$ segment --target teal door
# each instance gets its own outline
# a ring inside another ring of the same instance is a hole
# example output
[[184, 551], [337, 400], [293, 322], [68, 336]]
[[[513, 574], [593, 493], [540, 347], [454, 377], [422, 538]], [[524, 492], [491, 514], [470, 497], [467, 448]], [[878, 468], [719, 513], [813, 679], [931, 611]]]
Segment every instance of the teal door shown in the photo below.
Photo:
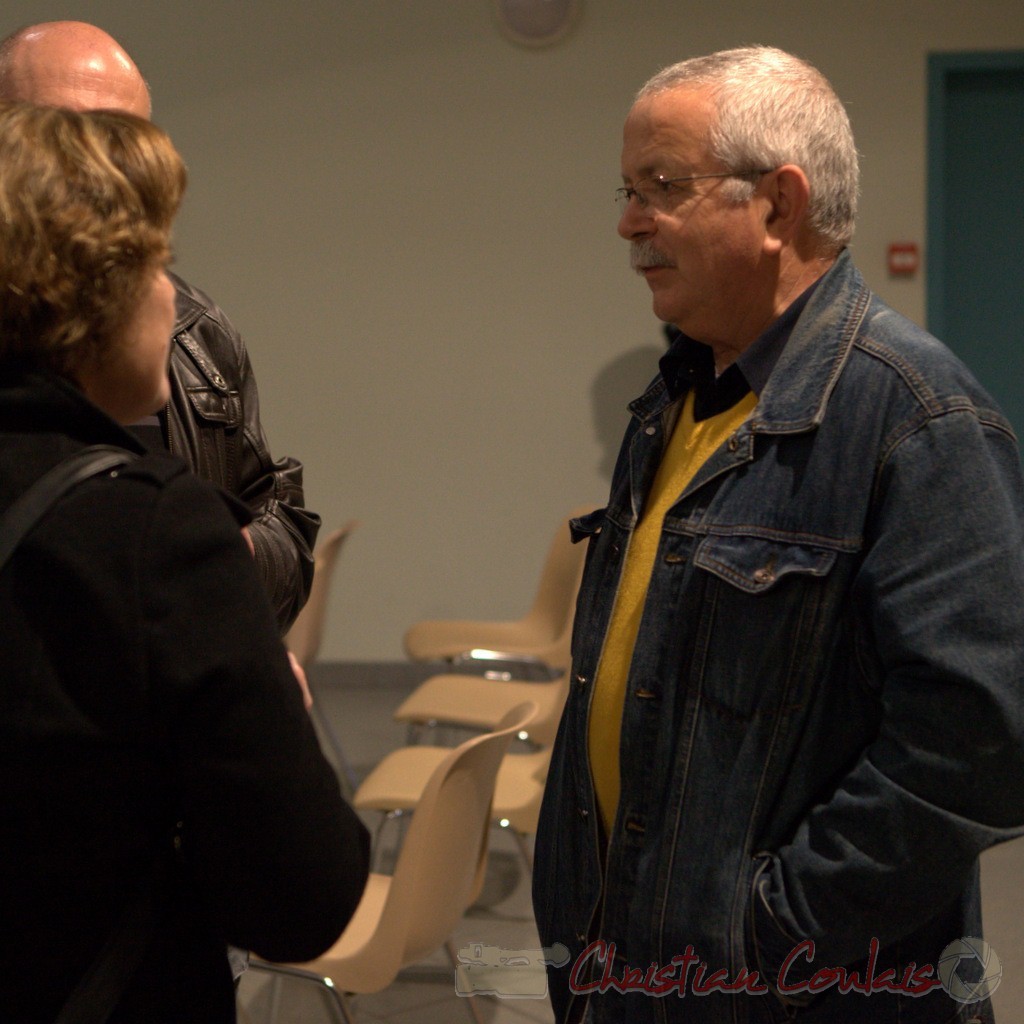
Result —
[[929, 57], [929, 88], [927, 296], [928, 327], [964, 360], [1012, 421], [1019, 438], [1024, 443], [1024, 50], [992, 53], [935, 54]]

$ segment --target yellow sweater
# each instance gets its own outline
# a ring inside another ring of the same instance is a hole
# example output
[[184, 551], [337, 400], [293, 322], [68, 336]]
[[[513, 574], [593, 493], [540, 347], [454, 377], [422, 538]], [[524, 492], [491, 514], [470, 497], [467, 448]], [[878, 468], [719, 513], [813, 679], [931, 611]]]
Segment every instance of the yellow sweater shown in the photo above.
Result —
[[690, 390], [659, 467], [643, 513], [633, 533], [626, 557], [601, 655], [591, 707], [588, 746], [597, 799], [606, 830], [610, 834], [618, 804], [620, 789], [619, 762], [620, 731], [629, 670], [666, 511], [673, 506], [694, 475], [715, 450], [748, 418], [756, 405], [757, 396], [751, 391], [732, 408], [696, 423], [693, 417], [694, 392]]

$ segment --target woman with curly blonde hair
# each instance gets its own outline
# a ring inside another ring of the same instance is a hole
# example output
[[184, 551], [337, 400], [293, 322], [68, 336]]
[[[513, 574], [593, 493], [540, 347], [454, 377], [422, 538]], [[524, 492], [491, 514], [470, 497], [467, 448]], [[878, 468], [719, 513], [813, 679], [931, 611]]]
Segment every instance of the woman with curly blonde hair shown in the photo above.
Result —
[[278, 635], [272, 610], [239, 529], [250, 515], [166, 453], [147, 453], [122, 426], [154, 413], [168, 401], [167, 360], [174, 319], [173, 289], [167, 276], [171, 226], [186, 184], [183, 163], [163, 131], [132, 115], [0, 103], [0, 549], [10, 508], [46, 473], [94, 445], [124, 450], [126, 463], [114, 474], [89, 477], [60, 498], [23, 538], [0, 569], [0, 846], [5, 854], [0, 880], [0, 957], [8, 969], [0, 1000], [3, 1024], [40, 1024], [58, 1019], [133, 1024], [173, 1021], [234, 1022], [234, 995], [225, 948], [230, 944], [278, 960], [308, 960], [332, 945], [358, 904], [368, 869], [367, 833], [340, 795], [334, 772], [323, 758]]
[[[169, 315], [167, 338], [173, 325], [173, 309], [164, 268], [170, 256], [170, 229], [185, 189], [186, 169], [167, 136], [151, 123], [124, 113], [75, 114], [69, 111], [18, 104], [0, 104], [0, 220], [3, 244], [0, 250], [0, 280], [4, 293], [0, 311], [0, 366], [14, 360], [43, 366], [84, 384], [109, 371], [116, 376], [120, 358], [129, 358], [130, 321]], [[155, 409], [166, 402], [164, 381], [146, 380], [160, 392]]]

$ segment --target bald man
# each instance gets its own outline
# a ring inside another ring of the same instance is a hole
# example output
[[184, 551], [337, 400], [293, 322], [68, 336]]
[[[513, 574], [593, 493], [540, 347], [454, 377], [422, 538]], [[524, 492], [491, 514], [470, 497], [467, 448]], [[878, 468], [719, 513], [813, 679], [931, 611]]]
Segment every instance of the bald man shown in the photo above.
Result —
[[[307, 599], [313, 572], [312, 548], [320, 524], [319, 517], [303, 508], [302, 465], [293, 458], [272, 459], [259, 418], [257, 387], [242, 339], [221, 309], [204, 293], [171, 274], [176, 290], [176, 316], [170, 366], [171, 401], [160, 415], [134, 429], [147, 446], [163, 446], [184, 459], [199, 476], [220, 485], [241, 499], [254, 515], [246, 535], [274, 607], [281, 630], [287, 629]], [[118, 108], [148, 119], [152, 111], [147, 84], [129, 54], [105, 31], [83, 22], [61, 21], [40, 24], [21, 29], [0, 42], [0, 99], [85, 110]]]

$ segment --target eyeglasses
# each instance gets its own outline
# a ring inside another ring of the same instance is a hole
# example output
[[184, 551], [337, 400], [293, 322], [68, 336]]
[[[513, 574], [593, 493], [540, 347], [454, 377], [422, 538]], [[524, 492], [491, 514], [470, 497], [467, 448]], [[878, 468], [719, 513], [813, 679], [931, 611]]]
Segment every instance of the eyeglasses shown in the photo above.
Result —
[[630, 201], [635, 197], [641, 209], [651, 208], [664, 213], [673, 207], [675, 200], [675, 193], [681, 191], [680, 184], [706, 179], [737, 178], [749, 178], [769, 173], [775, 168], [768, 168], [742, 172], [726, 172], [692, 175], [669, 178], [659, 175], [644, 179], [629, 187], [618, 188], [615, 192], [615, 200], [620, 210], [624, 212]]

